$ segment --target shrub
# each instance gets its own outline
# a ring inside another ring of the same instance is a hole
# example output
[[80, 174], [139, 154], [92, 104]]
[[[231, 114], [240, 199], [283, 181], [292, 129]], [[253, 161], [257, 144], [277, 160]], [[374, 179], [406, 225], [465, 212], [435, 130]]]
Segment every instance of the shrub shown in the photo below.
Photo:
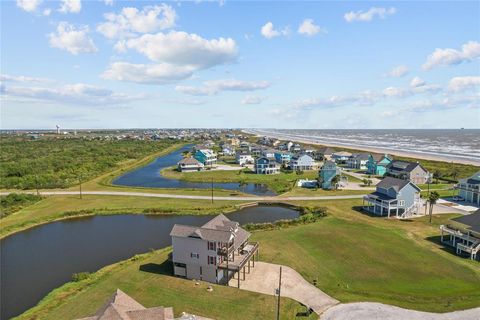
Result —
[[91, 275], [89, 272], [82, 272], [78, 273], [74, 273], [72, 276], [72, 281], [77, 282], [88, 279]]

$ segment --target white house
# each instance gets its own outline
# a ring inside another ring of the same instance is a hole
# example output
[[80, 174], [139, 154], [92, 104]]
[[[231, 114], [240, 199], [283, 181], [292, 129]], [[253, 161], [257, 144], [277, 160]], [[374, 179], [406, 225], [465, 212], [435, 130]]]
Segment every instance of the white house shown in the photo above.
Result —
[[276, 174], [280, 172], [280, 166], [273, 157], [260, 157], [255, 160], [255, 172], [258, 174]]
[[349, 152], [341, 151], [340, 152], [336, 152], [332, 154], [332, 160], [339, 164], [344, 163], [348, 160], [348, 158], [352, 156], [353, 155]]
[[291, 159], [290, 166], [292, 170], [316, 170], [318, 169], [318, 165], [315, 161], [311, 156], [306, 154], [302, 154], [302, 155], [295, 156]]
[[348, 168], [355, 169], [366, 170], [367, 168], [367, 163], [369, 159], [369, 154], [367, 153], [356, 153], [358, 154], [353, 154], [347, 159], [346, 163]]
[[459, 195], [467, 202], [472, 203], [480, 207], [480, 171], [470, 177], [466, 179], [461, 179], [457, 185], [457, 189], [459, 189]]
[[204, 165], [196, 159], [188, 157], [188, 158], [181, 159], [177, 164], [178, 171], [183, 172], [196, 171], [200, 171], [204, 169]]
[[236, 155], [236, 161], [239, 165], [243, 166], [247, 164], [252, 164], [254, 163], [254, 159], [252, 155], [249, 153], [238, 152]]
[[244, 280], [246, 267], [250, 272], [251, 260], [254, 268], [254, 256], [258, 251], [258, 243], [247, 242], [251, 234], [241, 227], [238, 222], [232, 221], [222, 214], [220, 214], [202, 226], [199, 227], [175, 224], [170, 234], [172, 241], [173, 252], [172, 253], [172, 260], [174, 267], [174, 275], [191, 279], [196, 279], [221, 284], [226, 284], [236, 273], [238, 280], [238, 286], [240, 286], [240, 274], [243, 269]]

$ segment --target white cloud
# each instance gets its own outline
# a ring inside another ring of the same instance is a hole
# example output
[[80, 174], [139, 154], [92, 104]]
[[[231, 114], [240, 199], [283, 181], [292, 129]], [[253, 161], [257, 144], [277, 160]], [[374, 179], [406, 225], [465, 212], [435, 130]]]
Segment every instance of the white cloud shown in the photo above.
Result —
[[60, 7], [59, 12], [66, 13], [79, 13], [81, 10], [81, 0], [61, 0], [61, 2], [62, 2]]
[[411, 81], [410, 83], [410, 87], [415, 88], [423, 86], [427, 83], [422, 79], [418, 77], [414, 77]]
[[448, 88], [450, 91], [457, 92], [462, 92], [467, 90], [474, 89], [478, 90], [480, 86], [480, 76], [465, 76], [463, 77], [456, 77], [452, 78], [449, 82]]
[[104, 0], [104, 4], [109, 6], [113, 6], [113, 0]]
[[247, 95], [247, 96], [243, 98], [241, 102], [242, 104], [246, 104], [250, 105], [259, 104], [265, 100], [266, 98], [267, 97], [255, 96], [251, 95]]
[[96, 30], [106, 37], [112, 39], [117, 38], [132, 37], [139, 33], [149, 33], [174, 27], [177, 16], [175, 11], [171, 6], [164, 4], [144, 7], [140, 10], [133, 7], [125, 7], [119, 14], [111, 13], [104, 14], [104, 17], [107, 21], [98, 25]]
[[270, 83], [267, 81], [257, 81], [253, 82], [236, 80], [237, 79], [223, 79], [219, 80], [204, 81], [203, 86], [198, 87], [188, 86], [176, 86], [175, 90], [186, 94], [199, 96], [206, 95], [214, 95], [220, 92], [225, 91], [252, 91], [265, 89], [269, 87]]
[[48, 79], [35, 77], [23, 76], [15, 76], [4, 74], [0, 74], [0, 81], [3, 82], [11, 82], [30, 83], [38, 83], [50, 81]]
[[78, 84], [66, 85], [54, 88], [38, 87], [31, 87], [9, 86], [3, 88], [2, 95], [6, 95], [8, 97], [16, 97], [31, 102], [47, 102], [77, 105], [93, 105], [97, 106], [110, 105], [122, 105], [133, 100], [143, 99], [143, 96], [132, 96], [122, 93], [117, 93], [107, 89], [81, 83]]
[[17, 0], [16, 3], [17, 6], [25, 11], [30, 12], [34, 12], [38, 7], [41, 4], [42, 0]]
[[124, 62], [114, 62], [109, 67], [101, 76], [103, 79], [114, 80], [148, 84], [167, 84], [191, 77], [195, 68], [188, 66], [178, 66], [166, 63], [154, 64], [135, 64]]
[[57, 27], [56, 33], [49, 33], [49, 42], [51, 47], [56, 48], [67, 51], [75, 55], [82, 53], [92, 53], [98, 51], [92, 39], [88, 36], [89, 30], [88, 26], [80, 26], [78, 29], [74, 26], [66, 22], [60, 22]]
[[382, 19], [385, 19], [388, 15], [392, 15], [396, 13], [396, 9], [393, 7], [388, 8], [376, 7], [372, 7], [367, 11], [355, 11], [357, 12], [352, 11], [345, 13], [344, 18], [347, 22], [361, 21], [362, 22], [368, 22], [374, 19], [375, 15]]
[[390, 77], [402, 77], [408, 74], [409, 70], [407, 66], [403, 65], [399, 65], [395, 67], [390, 71], [386, 74], [386, 75]]
[[43, 10], [42, 14], [45, 16], [50, 16], [50, 15], [52, 11], [50, 8], [47, 8]]
[[134, 49], [148, 57], [151, 61], [169, 63], [177, 65], [187, 65], [199, 69], [205, 69], [216, 65], [228, 63], [234, 61], [237, 55], [238, 49], [234, 40], [230, 38], [205, 39], [195, 34], [191, 34], [184, 32], [172, 31], [168, 33], [147, 34], [143, 35], [138, 38], [130, 39], [125, 43], [126, 48]]
[[463, 62], [467, 62], [471, 61], [480, 57], [480, 43], [476, 41], [470, 41], [462, 45], [462, 50], [450, 49], [452, 48], [441, 49], [437, 48], [432, 54], [428, 56], [427, 61], [423, 64], [422, 68], [425, 70], [429, 70], [435, 67], [440, 66], [455, 65], [459, 64]]
[[309, 36], [312, 36], [320, 32], [322, 32], [322, 30], [319, 26], [314, 23], [313, 19], [306, 19], [299, 25], [298, 29], [298, 33], [301, 34]]
[[289, 28], [287, 27], [281, 30], [275, 30], [272, 22], [267, 22], [261, 29], [261, 33], [265, 38], [270, 39], [279, 36], [284, 35], [284, 36], [289, 34]]
[[389, 97], [405, 97], [411, 95], [411, 91], [410, 90], [398, 87], [387, 87], [382, 92], [384, 96]]

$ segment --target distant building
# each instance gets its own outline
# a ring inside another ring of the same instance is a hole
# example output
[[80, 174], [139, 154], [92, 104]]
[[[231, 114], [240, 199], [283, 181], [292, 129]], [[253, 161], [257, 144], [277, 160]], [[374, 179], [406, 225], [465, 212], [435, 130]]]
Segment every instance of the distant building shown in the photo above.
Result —
[[342, 151], [338, 152], [336, 152], [332, 154], [331, 159], [335, 161], [338, 164], [345, 164], [347, 161], [352, 155], [350, 152]]
[[177, 167], [178, 171], [183, 172], [196, 171], [200, 171], [204, 169], [204, 164], [193, 158], [188, 157], [181, 160], [177, 163]]
[[217, 157], [213, 150], [209, 149], [201, 149], [196, 151], [194, 154], [194, 158], [206, 166], [211, 166], [216, 164], [217, 162]]
[[255, 165], [254, 163], [255, 171], [258, 174], [276, 174], [280, 172], [280, 166], [273, 157], [260, 157], [255, 160]]
[[318, 148], [317, 152], [320, 157], [324, 160], [330, 160], [333, 154], [334, 152], [335, 154], [335, 149], [334, 149], [330, 147], [323, 147], [319, 149]]
[[416, 184], [424, 184], [429, 182], [431, 177], [429, 171], [427, 170], [417, 162], [411, 162], [398, 160], [394, 160], [386, 166], [386, 175], [397, 178], [401, 179], [408, 180]]
[[251, 269], [251, 259], [254, 267], [254, 256], [258, 251], [258, 243], [252, 243], [248, 241], [251, 234], [241, 227], [238, 222], [232, 221], [222, 214], [220, 214], [202, 226], [200, 227], [175, 224], [171, 232], [173, 252], [172, 253], [172, 260], [174, 267], [174, 275], [191, 279], [196, 279], [221, 284], [226, 284], [236, 273], [238, 278], [238, 287], [240, 284], [240, 274], [242, 270], [245, 278], [245, 268]]
[[236, 157], [236, 161], [239, 165], [243, 166], [247, 164], [252, 164], [254, 163], [254, 159], [252, 155], [250, 153], [246, 152], [237, 152]]
[[290, 163], [290, 166], [292, 170], [303, 170], [301, 171], [308, 170], [318, 170], [318, 165], [315, 161], [311, 156], [306, 154], [301, 154], [303, 155], [298, 155], [293, 157]]
[[232, 145], [224, 144], [222, 148], [222, 154], [226, 156], [230, 156], [235, 155], [235, 149]]
[[314, 188], [318, 187], [318, 182], [317, 180], [300, 179], [297, 181], [297, 185], [298, 187], [309, 188]]
[[332, 179], [336, 176], [340, 174], [340, 170], [337, 167], [336, 163], [332, 161], [328, 160], [324, 162], [324, 163], [320, 170], [319, 175], [320, 181], [320, 185], [322, 189], [334, 189], [336, 186], [332, 183]]
[[386, 215], [388, 217], [393, 215], [400, 218], [406, 218], [419, 213], [419, 209], [421, 205], [420, 200], [420, 188], [410, 181], [389, 177], [384, 177], [376, 186], [376, 191], [373, 193], [368, 195], [363, 198], [363, 208], [367, 211], [382, 216]]
[[470, 177], [466, 179], [461, 179], [456, 187], [459, 191], [459, 195], [467, 202], [475, 204], [480, 207], [480, 171]]
[[275, 151], [270, 149], [263, 149], [262, 152], [262, 156], [270, 158], [274, 158], [275, 156]]
[[366, 170], [367, 168], [367, 164], [370, 154], [366, 153], [356, 153], [358, 154], [353, 154], [347, 159], [346, 163], [348, 168], [355, 169]]
[[297, 144], [294, 144], [292, 149], [291, 150], [292, 152], [297, 153], [301, 151], [301, 147], [300, 144], [296, 143]]
[[292, 157], [291, 153], [283, 151], [276, 151], [274, 154], [275, 159], [278, 163], [282, 164], [289, 163]]
[[380, 176], [384, 176], [386, 172], [386, 168], [389, 163], [393, 160], [392, 157], [386, 154], [385, 155], [377, 154], [370, 154], [369, 158], [367, 162], [367, 174]]

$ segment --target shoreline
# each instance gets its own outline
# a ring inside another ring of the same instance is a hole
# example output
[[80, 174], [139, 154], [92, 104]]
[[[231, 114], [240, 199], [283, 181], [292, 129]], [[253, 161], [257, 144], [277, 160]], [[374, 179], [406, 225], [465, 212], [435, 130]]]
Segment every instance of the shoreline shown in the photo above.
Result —
[[338, 143], [318, 142], [313, 138], [310, 140], [306, 138], [300, 138], [293, 135], [276, 133], [258, 130], [252, 130], [246, 129], [241, 132], [258, 136], [265, 136], [282, 140], [290, 140], [301, 143], [313, 145], [359, 150], [368, 152], [379, 153], [386, 153], [395, 156], [426, 160], [438, 161], [442, 162], [462, 164], [469, 165], [480, 166], [480, 160], [451, 158], [447, 156], [435, 155], [405, 151], [400, 151], [392, 149], [368, 147], [342, 144]]

